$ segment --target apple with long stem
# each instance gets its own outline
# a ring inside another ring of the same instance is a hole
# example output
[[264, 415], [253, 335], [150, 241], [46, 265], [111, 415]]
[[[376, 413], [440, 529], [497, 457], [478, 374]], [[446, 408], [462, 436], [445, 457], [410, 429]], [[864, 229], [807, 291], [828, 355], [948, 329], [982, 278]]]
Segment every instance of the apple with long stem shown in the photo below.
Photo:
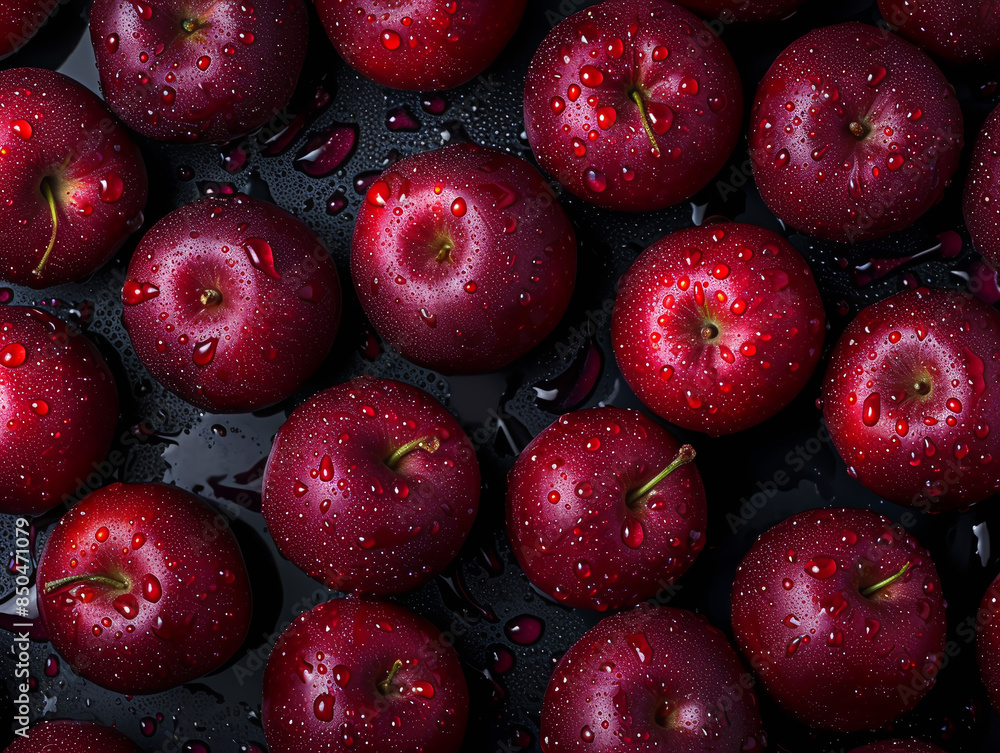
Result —
[[444, 407], [424, 391], [398, 381], [362, 377], [326, 390], [297, 408], [276, 435], [264, 475], [262, 511], [270, 533], [284, 555], [312, 577], [337, 590], [381, 595], [411, 590], [443, 570], [457, 554], [475, 521], [480, 495], [480, 473], [473, 446], [459, 424]]
[[78, 83], [59, 73], [35, 68], [15, 68], [0, 73], [0, 172], [0, 279], [35, 288], [80, 281], [102, 266], [142, 223], [148, 188], [146, 170], [141, 154], [125, 130], [117, 123], [97, 96]]
[[188, 492], [161, 484], [114, 484], [91, 493], [61, 518], [47, 540], [37, 567], [39, 611], [54, 648], [79, 674], [103, 687], [125, 694], [153, 694], [191, 681], [222, 666], [241, 646], [249, 628], [252, 601], [249, 580], [239, 546], [226, 520]]
[[265, 669], [262, 711], [264, 733], [270, 750], [283, 753], [366, 750], [372, 753], [398, 753], [405, 751], [457, 753], [462, 745], [469, 709], [469, 695], [457, 653], [433, 624], [397, 605], [350, 597], [326, 602], [298, 617], [276, 642]]
[[738, 568], [732, 590], [732, 623], [736, 641], [770, 695], [790, 714], [813, 727], [844, 732], [875, 729], [885, 726], [916, 705], [934, 685], [944, 658], [946, 630], [945, 603], [940, 580], [930, 555], [911, 535], [885, 518], [867, 510], [819, 509], [794, 515], [765, 532], [746, 555]]

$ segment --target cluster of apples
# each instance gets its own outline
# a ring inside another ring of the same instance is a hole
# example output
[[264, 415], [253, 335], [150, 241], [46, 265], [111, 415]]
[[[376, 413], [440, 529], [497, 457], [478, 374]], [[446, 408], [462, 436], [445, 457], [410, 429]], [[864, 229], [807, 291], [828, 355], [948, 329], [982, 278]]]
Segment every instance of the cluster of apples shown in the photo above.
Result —
[[[305, 400], [276, 435], [263, 480], [263, 516], [280, 551], [315, 580], [349, 594], [304, 613], [276, 642], [264, 677], [263, 728], [273, 753], [325, 750], [458, 751], [464, 738], [470, 698], [458, 656], [431, 623], [380, 598], [410, 590], [438, 574], [457, 556], [477, 514], [481, 482], [474, 446], [451, 414], [429, 394], [402, 382], [362, 376]], [[636, 608], [604, 618], [559, 660], [541, 708], [543, 751], [764, 750], [767, 746], [751, 678], [723, 633], [687, 611], [641, 604], [684, 575], [706, 544], [708, 508], [694, 450], [639, 411], [602, 407], [565, 414], [525, 447], [507, 479], [507, 530], [515, 556], [532, 583], [561, 604], [600, 611]], [[301, 0], [196, 3], [94, 1], [90, 26], [105, 102], [61, 74], [26, 67], [0, 71], [0, 156], [11, 179], [0, 186], [0, 278], [35, 288], [80, 281], [102, 266], [142, 224], [149, 187], [141, 153], [129, 134], [178, 143], [223, 142], [255, 131], [288, 104], [303, 64], [309, 16]], [[351, 256], [352, 287], [382, 339], [415, 364], [446, 374], [491, 372], [527, 355], [555, 329], [571, 301], [577, 272], [577, 237], [550, 184], [532, 164], [492, 147], [459, 144], [399, 160], [370, 186], [358, 210]], [[558, 23], [533, 57], [524, 92], [525, 133], [540, 166], [574, 196], [603, 209], [650, 212], [687, 200], [718, 173], [744, 132], [743, 83], [729, 51], [693, 11], [741, 22], [777, 21], [794, 12], [802, 0], [605, 0]], [[817, 728], [845, 731], [883, 728], [918, 702], [933, 684], [945, 656], [945, 600], [933, 561], [916, 539], [873, 512], [833, 508], [802, 513], [767, 531], [742, 560], [732, 592], [735, 641], [765, 689], [789, 714]], [[162, 385], [207, 412], [242, 412], [273, 406], [299, 389], [334, 348], [343, 303], [339, 275], [321, 240], [297, 218], [266, 202], [239, 195], [208, 197], [174, 210], [146, 231], [131, 260], [122, 292], [123, 320], [138, 358]], [[848, 243], [882, 237], [911, 225], [940, 199], [956, 174], [964, 141], [962, 114], [950, 84], [926, 52], [892, 33], [855, 23], [812, 30], [782, 53], [758, 85], [748, 131], [754, 178], [766, 204], [787, 225], [814, 236]], [[642, 253], [622, 278], [610, 328], [615, 355], [626, 382], [649, 410], [671, 424], [715, 436], [739, 432], [773, 417], [804, 389], [821, 360], [827, 318], [809, 265], [784, 237], [752, 225], [719, 221], [669, 234]], [[38, 566], [38, 609], [56, 649], [84, 678], [124, 694], [157, 693], [219, 668], [239, 649], [250, 625], [251, 588], [239, 545], [224, 519], [190, 493], [160, 484], [113, 484], [88, 495], [59, 519]], [[832, 350], [822, 394], [823, 417], [852, 477], [889, 501], [942, 513], [984, 501], [1000, 490], [1000, 312], [964, 292], [920, 288], [863, 309]], [[35, 515], [73, 496], [76, 481], [111, 448], [119, 406], [113, 377], [94, 345], [37, 309], [7, 306], [0, 313], [0, 510]], [[469, 81], [499, 55], [517, 28], [527, 0], [315, 0], [321, 22], [344, 61], [384, 86], [437, 91]], [[887, 20], [913, 42], [948, 60], [981, 60], [999, 57], [1000, 3], [879, 1]], [[989, 262], [1000, 266], [1000, 109], [977, 140], [963, 206], [974, 245]], [[134, 749], [102, 727], [61, 722], [43, 724], [9, 751]], [[1000, 707], [1000, 612], [994, 586], [983, 599], [980, 644], [984, 681]], [[36, 31], [21, 3], [2, 3], [0, 23], [20, 45]], [[923, 742], [895, 741], [866, 746], [863, 753], [937, 750]], [[925, 682], [903, 696], [895, 689], [915, 671]]]

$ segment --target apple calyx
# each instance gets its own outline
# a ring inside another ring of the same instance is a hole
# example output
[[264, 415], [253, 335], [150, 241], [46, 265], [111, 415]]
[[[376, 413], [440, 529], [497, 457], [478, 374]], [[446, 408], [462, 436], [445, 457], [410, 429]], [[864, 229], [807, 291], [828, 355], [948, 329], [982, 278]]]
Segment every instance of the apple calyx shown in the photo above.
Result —
[[719, 328], [714, 324], [710, 323], [703, 326], [700, 333], [703, 340], [708, 341], [712, 341], [719, 336]]
[[690, 444], [685, 444], [678, 451], [678, 453], [672, 461], [651, 480], [639, 488], [629, 493], [626, 500], [629, 507], [634, 507], [638, 502], [642, 498], [670, 474], [680, 467], [692, 461], [696, 456], [695, 449]]
[[869, 134], [871, 129], [868, 125], [859, 120], [855, 120], [850, 123], [848, 128], [852, 135], [859, 140], [861, 140]]
[[44, 179], [41, 184], [41, 191], [47, 202], [49, 207], [52, 221], [52, 231], [47, 248], [38, 264], [32, 273], [36, 277], [41, 276], [53, 249], [55, 245], [58, 225], [57, 207], [48, 178]]
[[438, 450], [441, 444], [440, 439], [432, 435], [414, 440], [401, 446], [394, 451], [385, 462], [390, 468], [395, 469], [405, 456], [418, 449], [422, 449], [432, 454]]
[[879, 582], [861, 591], [862, 595], [867, 598], [871, 598], [883, 589], [900, 579], [910, 568], [912, 563], [908, 560], [898, 572]]
[[638, 108], [643, 126], [654, 152], [658, 152], [659, 148], [655, 136], [647, 111], [644, 98], [642, 92], [638, 89], [633, 89], [629, 94], [630, 98], [634, 101]]
[[187, 34], [192, 34], [198, 31], [208, 25], [207, 21], [191, 18], [186, 18], [181, 21], [181, 27]]
[[394, 661], [387, 677], [378, 683], [378, 688], [382, 695], [388, 695], [390, 691], [392, 682], [398, 672], [402, 667], [402, 661], [398, 659]]
[[121, 581], [106, 575], [98, 574], [87, 574], [83, 575], [70, 576], [45, 583], [43, 589], [46, 594], [52, 593], [54, 591], [67, 585], [75, 585], [79, 583], [84, 583], [96, 585], [104, 585], [119, 590], [129, 590], [130, 584], [126, 581]]
[[218, 289], [206, 289], [201, 292], [199, 299], [202, 305], [208, 307], [214, 307], [220, 305], [223, 300], [223, 295]]
[[930, 394], [932, 388], [928, 379], [922, 379], [915, 382], [913, 386], [913, 390], [916, 395], [925, 396]]

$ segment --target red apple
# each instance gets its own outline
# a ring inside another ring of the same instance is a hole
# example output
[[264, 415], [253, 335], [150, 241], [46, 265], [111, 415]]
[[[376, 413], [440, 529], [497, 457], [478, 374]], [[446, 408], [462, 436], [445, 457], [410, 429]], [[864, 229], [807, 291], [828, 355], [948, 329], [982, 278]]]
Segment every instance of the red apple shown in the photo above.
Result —
[[304, 63], [308, 36], [308, 16], [303, 0], [255, 0], [248, 2], [205, 0], [95, 0], [92, 8], [90, 29], [105, 101], [129, 127], [153, 139], [180, 142], [221, 142], [240, 137], [264, 125], [289, 102]]
[[719, 18], [726, 22], [756, 22], [780, 20], [792, 16], [804, 0], [677, 0], [680, 4], [703, 15]]
[[746, 753], [763, 750], [767, 745], [751, 681], [724, 635], [701, 617], [680, 609], [642, 605], [634, 610], [605, 618], [586, 633], [562, 656], [548, 685], [543, 702], [540, 733], [543, 753], [570, 751], [597, 753], [680, 751], [687, 753]]
[[701, 477], [693, 463], [694, 451], [637, 411], [608, 407], [569, 412], [540, 433], [521, 453], [509, 475], [507, 497], [507, 529], [515, 555], [530, 580], [542, 590], [569, 606], [603, 610], [632, 606], [674, 583], [689, 568], [706, 543], [707, 510]]
[[225, 519], [184, 490], [160, 484], [114, 484], [91, 493], [62, 517], [49, 536], [39, 561], [37, 574], [39, 611], [54, 648], [81, 676], [113, 691], [129, 694], [156, 693], [186, 683], [222, 666], [240, 647], [248, 630], [251, 611], [251, 591], [240, 549]]
[[0, 60], [17, 51], [30, 40], [47, 20], [58, 8], [60, 4], [57, 0], [4, 0], [0, 5]]
[[473, 524], [478, 508], [481, 479], [474, 449], [462, 428], [444, 407], [425, 392], [402, 382], [364, 377], [324, 391], [297, 408], [277, 433], [264, 475], [262, 511], [270, 532], [282, 553], [313, 578], [334, 589], [383, 595], [411, 590], [442, 571], [458, 553]]
[[529, 163], [494, 149], [461, 144], [411, 156], [392, 165], [370, 189], [357, 215], [351, 257], [352, 277], [364, 310], [382, 337], [413, 363], [449, 374], [483, 372], [501, 368], [533, 348], [555, 327], [569, 303], [576, 276], [576, 239], [571, 225], [546, 181]]
[[368, 78], [382, 85], [395, 88], [426, 91], [450, 89], [475, 78], [500, 54], [516, 30], [526, 7], [526, 0], [394, 0], [387, 2], [376, 0], [314, 0], [320, 19], [333, 45], [348, 64]]
[[738, 568], [732, 592], [732, 620], [736, 641], [768, 692], [786, 712], [814, 727], [844, 732], [881, 728], [914, 706], [934, 684], [944, 657], [946, 631], [945, 604], [938, 575], [929, 554], [914, 538], [886, 518], [866, 510], [824, 509], [804, 512], [787, 519], [765, 532], [749, 551]]
[[1000, 711], [1000, 575], [991, 584], [981, 601], [977, 617], [977, 657], [982, 680], [987, 689], [992, 706]]
[[784, 222], [808, 234], [840, 241], [857, 241], [884, 236], [911, 225], [942, 197], [958, 166], [963, 140], [963, 118], [952, 87], [928, 55], [889, 33], [857, 23], [848, 23], [812, 30], [784, 50], [761, 81], [751, 115], [749, 139], [754, 178], [767, 206]]
[[352, 597], [325, 602], [302, 615], [278, 638], [265, 668], [262, 713], [264, 731], [269, 749], [277, 753], [310, 753], [339, 751], [457, 753], [461, 747], [468, 715], [469, 695], [457, 653], [431, 623], [401, 607]]
[[848, 473], [874, 492], [894, 502], [939, 511], [961, 508], [988, 498], [1000, 489], [995, 458], [1000, 457], [1000, 319], [1000, 312], [966, 293], [925, 288], [900, 293], [864, 309], [845, 331], [832, 354], [823, 391], [823, 416], [835, 445], [848, 466]]
[[16, 739], [3, 753], [53, 753], [58, 750], [68, 753], [142, 753], [141, 749], [121, 732], [95, 723], [66, 720], [41, 721], [29, 729], [26, 736]]
[[786, 406], [807, 383], [819, 359], [823, 342], [825, 317], [820, 295], [807, 263], [791, 244], [771, 231], [745, 224], [719, 223], [675, 232], [660, 240], [640, 255], [621, 280], [612, 318], [612, 341], [623, 376], [644, 404], [670, 422], [716, 436], [739, 431], [765, 420]]
[[911, 41], [943, 59], [956, 62], [986, 62], [1000, 57], [1000, 0], [878, 0], [879, 9], [890, 26]]
[[940, 748], [931, 744], [915, 740], [890, 740], [873, 743], [855, 749], [850, 753], [946, 753]]
[[213, 412], [235, 412], [256, 410], [286, 398], [318, 368], [331, 349], [339, 326], [341, 295], [337, 271], [321, 241], [304, 224], [277, 206], [245, 196], [210, 196], [173, 211], [149, 230], [133, 255], [122, 292], [123, 320], [137, 354], [153, 377], [194, 405]]
[[722, 168], [736, 144], [742, 128], [743, 98], [739, 73], [726, 47], [696, 15], [666, 0], [608, 0], [569, 17], [550, 32], [534, 56], [527, 76], [524, 105], [527, 136], [538, 162], [568, 190], [586, 201], [608, 208], [635, 211], [657, 210], [679, 202], [699, 191]]
[[39, 514], [74, 494], [108, 453], [113, 441], [118, 417], [118, 397], [113, 377], [99, 351], [85, 337], [67, 327], [65, 323], [37, 309], [11, 306], [0, 308], [0, 458], [0, 513]]
[[974, 246], [995, 268], [1000, 268], [1000, 106], [989, 115], [975, 143], [970, 170], [964, 189], [963, 206], [964, 218]]
[[78, 83], [58, 73], [41, 69], [17, 68], [0, 72], [0, 176], [0, 279], [36, 288], [82, 280], [104, 264], [142, 223], [147, 197], [147, 176], [142, 156], [123, 128], [117, 124], [98, 97]]

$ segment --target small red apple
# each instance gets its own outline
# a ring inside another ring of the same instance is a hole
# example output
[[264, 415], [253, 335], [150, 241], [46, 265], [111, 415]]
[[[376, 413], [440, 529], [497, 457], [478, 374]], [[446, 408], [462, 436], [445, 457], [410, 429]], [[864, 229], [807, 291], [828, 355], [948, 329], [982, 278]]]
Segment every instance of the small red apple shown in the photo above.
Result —
[[825, 331], [822, 301], [808, 264], [790, 243], [771, 231], [745, 224], [719, 223], [675, 232], [660, 240], [641, 254], [621, 280], [612, 318], [612, 343], [624, 378], [646, 406], [672, 423], [716, 436], [739, 431], [767, 419], [787, 405], [808, 381], [820, 357]]
[[959, 63], [986, 62], [1000, 57], [1000, 0], [878, 0], [879, 9], [890, 26], [909, 40], [941, 58]]
[[977, 617], [977, 651], [978, 663], [983, 683], [987, 689], [992, 706], [1000, 711], [1000, 576], [996, 577], [982, 598]]
[[251, 593], [246, 569], [238, 544], [225, 520], [188, 492], [161, 484], [114, 484], [91, 493], [62, 517], [49, 536], [39, 561], [37, 574], [39, 611], [54, 648], [79, 674], [103, 687], [125, 694], [156, 693], [186, 683], [222, 666], [240, 647], [248, 631], [251, 611]]
[[574, 14], [553, 29], [536, 52], [527, 75], [524, 104], [527, 137], [540, 164], [567, 189], [584, 200], [606, 208], [635, 211], [659, 210], [684, 200], [706, 185], [725, 163], [736, 144], [742, 129], [743, 97], [739, 73], [728, 50], [703, 21], [689, 11], [666, 0], [608, 0]]
[[846, 329], [831, 356], [823, 392], [823, 416], [834, 443], [848, 467], [848, 473], [870, 489], [893, 502], [939, 511], [961, 508], [986, 499], [1000, 490], [995, 458], [1000, 458], [1000, 312], [965, 292], [921, 289], [903, 292], [865, 308]]
[[350, 258], [354, 285], [368, 318], [384, 339], [414, 363], [449, 374], [486, 372], [503, 367], [533, 348], [552, 331], [567, 307], [575, 284], [577, 244], [573, 228], [544, 178], [527, 162], [492, 148], [460, 144], [408, 157], [391, 166], [370, 189], [358, 213]]
[[118, 416], [118, 397], [113, 377], [99, 351], [83, 336], [69, 329], [64, 322], [38, 309], [10, 306], [0, 307], [0, 458], [0, 513], [39, 514], [75, 493], [107, 454], [113, 442]]
[[561, 658], [549, 683], [543, 701], [540, 732], [542, 753], [604, 753], [668, 751], [691, 753], [746, 753], [765, 750], [767, 743], [751, 681], [725, 636], [701, 617], [681, 609], [642, 605], [633, 610], [605, 618], [582, 636]]
[[987, 117], [975, 143], [971, 165], [964, 190], [963, 209], [964, 218], [974, 246], [995, 268], [1000, 268], [1000, 106]]
[[874, 729], [885, 726], [914, 706], [933, 687], [944, 657], [946, 631], [945, 606], [940, 580], [929, 553], [910, 535], [884, 517], [866, 510], [824, 509], [804, 512], [785, 520], [764, 533], [745, 556], [738, 569], [732, 591], [732, 620], [736, 641], [768, 691], [785, 711], [813, 727], [844, 732]]
[[289, 102], [304, 63], [308, 38], [308, 14], [303, 0], [222, 0], [138, 0], [130, 2], [95, 0], [91, 9], [90, 31], [105, 99], [112, 110], [131, 128], [153, 139], [178, 142], [222, 142], [241, 137], [265, 124]]
[[703, 483], [695, 465], [691, 464], [695, 452], [638, 411], [607, 407], [568, 413], [541, 432], [521, 453], [509, 475], [507, 497], [507, 529], [515, 555], [530, 580], [542, 590], [569, 606], [606, 610], [635, 605], [675, 582], [691, 565], [706, 543], [707, 513]]
[[82, 280], [104, 264], [142, 223], [147, 197], [147, 175], [142, 156], [125, 130], [114, 119], [98, 97], [78, 83], [57, 72], [31, 68], [0, 70], [0, 196], [0, 279], [36, 288]]
[[121, 732], [95, 723], [66, 720], [41, 721], [34, 725], [27, 731], [27, 735], [15, 740], [3, 753], [54, 753], [58, 751], [68, 753], [142, 753], [141, 749]]
[[528, 0], [394, 0], [387, 2], [376, 0], [316, 0], [315, 4], [321, 21], [334, 46], [347, 63], [368, 78], [382, 85], [402, 89], [430, 91], [449, 89], [469, 81], [482, 72], [502, 51], [516, 31]]
[[338, 329], [341, 309], [341, 290], [335, 265], [318, 237], [300, 221], [275, 205], [241, 195], [208, 197], [174, 210], [148, 231], [133, 255], [122, 292], [123, 320], [137, 355], [155, 379], [194, 405], [213, 412], [239, 412], [259, 409], [286, 398], [315, 372], [330, 351]]
[[276, 435], [264, 475], [262, 511], [270, 532], [282, 553], [313, 578], [337, 590], [383, 595], [411, 590], [443, 570], [458, 553], [473, 524], [478, 508], [481, 479], [474, 449], [460, 425], [444, 407], [424, 391], [397, 381], [362, 377], [324, 391], [297, 408]]
[[262, 713], [264, 733], [270, 750], [279, 753], [353, 752], [394, 753], [425, 751], [429, 753], [457, 753], [461, 746], [467, 722], [470, 698], [457, 653], [430, 622], [396, 605], [351, 597], [326, 602], [301, 615], [277, 640], [265, 668]]
[[812, 30], [783, 51], [761, 81], [751, 115], [749, 141], [754, 177], [766, 205], [785, 223], [810, 235], [850, 242], [882, 237], [911, 225], [941, 198], [957, 168], [963, 143], [963, 117], [952, 87], [928, 55], [892, 34], [858, 23], [848, 23]]

